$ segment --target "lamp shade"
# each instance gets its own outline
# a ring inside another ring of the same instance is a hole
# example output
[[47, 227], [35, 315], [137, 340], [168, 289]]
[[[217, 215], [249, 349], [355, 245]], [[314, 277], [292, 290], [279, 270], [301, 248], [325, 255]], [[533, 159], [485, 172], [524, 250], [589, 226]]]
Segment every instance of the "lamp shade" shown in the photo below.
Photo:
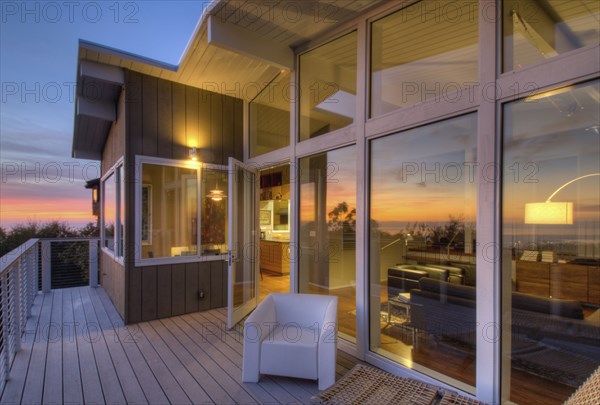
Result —
[[525, 208], [525, 224], [551, 224], [555, 225], [562, 224], [573, 224], [573, 202], [540, 202], [538, 203], [526, 203]]

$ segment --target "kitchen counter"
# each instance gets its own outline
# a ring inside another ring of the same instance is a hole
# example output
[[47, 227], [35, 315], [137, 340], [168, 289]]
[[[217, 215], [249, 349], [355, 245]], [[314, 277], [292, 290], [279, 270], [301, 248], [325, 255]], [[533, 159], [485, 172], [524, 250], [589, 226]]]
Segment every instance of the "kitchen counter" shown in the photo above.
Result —
[[264, 239], [260, 241], [260, 269], [281, 275], [289, 274], [290, 268], [290, 244], [289, 240], [279, 239]]
[[261, 241], [273, 242], [286, 243], [290, 244], [290, 240], [289, 239], [271, 238], [264, 238], [266, 239], [261, 239]]

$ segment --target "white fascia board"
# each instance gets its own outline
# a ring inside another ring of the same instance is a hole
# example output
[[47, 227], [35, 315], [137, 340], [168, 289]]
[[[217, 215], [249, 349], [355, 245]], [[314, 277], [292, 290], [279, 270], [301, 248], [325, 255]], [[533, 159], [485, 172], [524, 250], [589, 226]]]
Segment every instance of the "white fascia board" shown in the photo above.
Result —
[[87, 77], [119, 85], [123, 85], [125, 82], [125, 77], [123, 69], [115, 66], [93, 62], [86, 60], [80, 60], [80, 77]]
[[140, 63], [157, 68], [175, 72], [178, 70], [179, 66], [159, 61], [132, 53], [124, 51], [89, 41], [80, 39], [79, 42], [80, 53], [82, 48], [83, 49], [97, 52], [104, 55], [113, 56], [121, 59]]
[[96, 101], [92, 102], [83, 98], [77, 98], [77, 115], [83, 115], [108, 121], [112, 122], [117, 120], [116, 112], [115, 103], [108, 101]]
[[274, 43], [250, 30], [219, 20], [219, 18], [212, 15], [208, 17], [208, 43], [227, 50], [262, 61], [273, 66], [280, 68], [289, 69], [293, 69], [294, 54], [291, 48], [281, 43]]

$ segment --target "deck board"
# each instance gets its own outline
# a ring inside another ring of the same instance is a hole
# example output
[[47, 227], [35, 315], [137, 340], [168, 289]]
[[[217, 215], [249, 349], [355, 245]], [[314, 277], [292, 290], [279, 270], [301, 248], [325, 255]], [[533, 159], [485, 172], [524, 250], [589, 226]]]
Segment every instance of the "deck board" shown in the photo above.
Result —
[[144, 393], [146, 399], [152, 398], [151, 402], [160, 403], [168, 403], [169, 401], [145, 359], [127, 329], [123, 328], [123, 322], [103, 289], [90, 289], [90, 294], [95, 305], [97, 313], [106, 315], [105, 322], [109, 322], [113, 328], [113, 338], [120, 344], [130, 363], [133, 371]]
[[63, 402], [63, 387], [62, 383], [63, 365], [62, 361], [63, 353], [62, 341], [61, 337], [62, 331], [61, 325], [63, 325], [62, 315], [63, 301], [63, 290], [57, 290], [53, 295], [53, 301], [51, 313], [51, 327], [47, 330], [48, 338], [45, 379], [43, 386], [43, 404], [57, 404]]
[[75, 404], [83, 403], [83, 395], [81, 375], [79, 365], [79, 359], [75, 332], [73, 328], [74, 322], [74, 318], [72, 302], [72, 288], [63, 290], [63, 300], [62, 315], [63, 323], [62, 356], [62, 367], [63, 373], [62, 377], [63, 395], [63, 399], [64, 403]]
[[[240, 332], [225, 330], [226, 313], [222, 308], [125, 326], [103, 288], [78, 287], [37, 294], [22, 340], [22, 346], [15, 358], [9, 380], [0, 396], [1, 404], [38, 403], [100, 404], [109, 403], [195, 404], [200, 403], [306, 403], [318, 389], [315, 381], [269, 376], [263, 376], [258, 384], [241, 382], [243, 345]], [[337, 371], [338, 377], [359, 361], [344, 353], [338, 357]]]
[[35, 335], [31, 357], [23, 391], [22, 402], [30, 404], [41, 403], [43, 398], [44, 381], [47, 351], [48, 345], [48, 332], [50, 324], [53, 300], [53, 294], [44, 298], [44, 303], [41, 309], [38, 326]]

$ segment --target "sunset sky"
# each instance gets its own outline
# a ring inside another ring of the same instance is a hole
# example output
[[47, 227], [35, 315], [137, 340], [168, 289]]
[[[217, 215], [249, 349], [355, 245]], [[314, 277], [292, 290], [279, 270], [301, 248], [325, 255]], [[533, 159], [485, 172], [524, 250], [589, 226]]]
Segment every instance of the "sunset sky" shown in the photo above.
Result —
[[177, 65], [207, 2], [198, 1], [82, 2], [46, 2], [38, 1], [20, 2], [2, 1], [0, 25], [0, 80], [2, 85], [0, 111], [0, 226], [6, 229], [20, 223], [29, 221], [64, 220], [76, 228], [94, 219], [91, 213], [91, 191], [84, 189], [85, 181], [99, 176], [99, 162], [72, 159], [71, 152], [74, 117], [74, 84], [76, 77], [78, 39], [83, 39]]

